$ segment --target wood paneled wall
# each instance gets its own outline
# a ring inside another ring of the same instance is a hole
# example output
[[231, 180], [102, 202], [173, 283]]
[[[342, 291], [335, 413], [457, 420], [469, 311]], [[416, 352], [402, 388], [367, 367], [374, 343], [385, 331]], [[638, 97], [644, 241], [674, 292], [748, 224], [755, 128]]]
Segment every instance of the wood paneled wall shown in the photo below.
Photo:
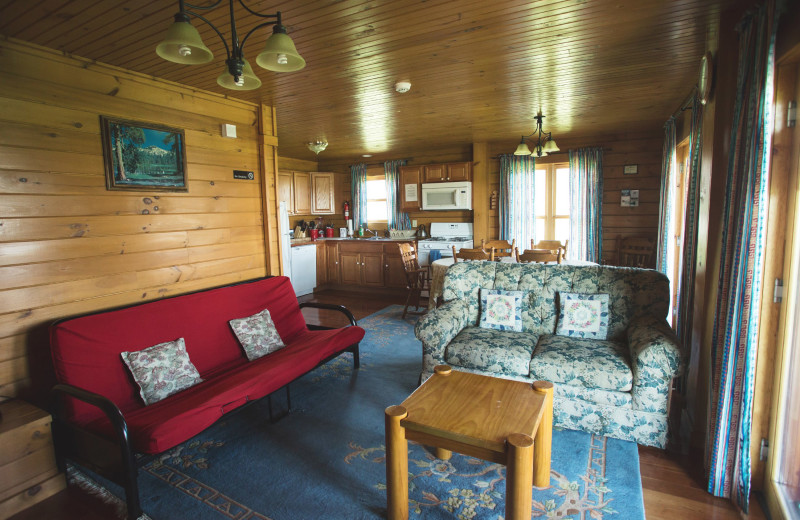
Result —
[[[265, 225], [262, 214], [261, 161], [269, 162], [274, 122], [261, 120], [263, 137], [259, 137], [259, 117], [271, 118], [271, 109], [196, 90], [13, 40], [0, 39], [0, 395], [19, 395], [39, 403], [52, 383], [47, 326], [56, 319], [264, 276], [268, 271]], [[185, 128], [189, 192], [106, 191], [99, 122], [100, 114]], [[237, 125], [238, 139], [221, 138], [220, 126], [223, 122]], [[256, 180], [233, 180], [232, 169], [254, 170]], [[274, 178], [267, 181], [274, 192]], [[274, 222], [275, 212], [267, 209]]]

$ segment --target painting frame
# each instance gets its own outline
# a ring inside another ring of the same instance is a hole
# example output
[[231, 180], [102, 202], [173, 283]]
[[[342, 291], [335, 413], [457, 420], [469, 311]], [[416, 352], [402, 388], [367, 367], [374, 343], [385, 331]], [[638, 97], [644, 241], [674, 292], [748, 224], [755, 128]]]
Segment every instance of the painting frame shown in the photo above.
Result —
[[186, 165], [186, 156], [185, 133], [183, 129], [158, 124], [100, 115], [100, 124], [106, 183], [106, 190], [188, 192]]

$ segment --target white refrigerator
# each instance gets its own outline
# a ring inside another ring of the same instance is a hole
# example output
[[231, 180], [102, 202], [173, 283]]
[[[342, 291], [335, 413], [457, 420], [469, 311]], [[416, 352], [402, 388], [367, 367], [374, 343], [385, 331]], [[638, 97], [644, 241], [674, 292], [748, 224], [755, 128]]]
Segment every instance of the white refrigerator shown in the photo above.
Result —
[[316, 244], [301, 245], [292, 247], [291, 240], [291, 231], [287, 207], [285, 202], [279, 202], [279, 230], [281, 255], [284, 275], [289, 276], [297, 297], [312, 293], [316, 283]]

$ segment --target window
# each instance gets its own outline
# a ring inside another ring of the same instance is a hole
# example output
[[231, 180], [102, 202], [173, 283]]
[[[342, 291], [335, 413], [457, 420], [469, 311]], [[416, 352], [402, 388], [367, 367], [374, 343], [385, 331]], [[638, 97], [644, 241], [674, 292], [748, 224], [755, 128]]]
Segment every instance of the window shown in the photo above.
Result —
[[564, 242], [570, 238], [570, 221], [569, 216], [570, 210], [569, 163], [537, 165], [535, 173], [535, 198], [536, 240], [557, 240]]
[[380, 174], [368, 171], [366, 184], [367, 204], [367, 218], [368, 222], [380, 222], [384, 223], [388, 222], [388, 212], [387, 193], [385, 175], [381, 167]]

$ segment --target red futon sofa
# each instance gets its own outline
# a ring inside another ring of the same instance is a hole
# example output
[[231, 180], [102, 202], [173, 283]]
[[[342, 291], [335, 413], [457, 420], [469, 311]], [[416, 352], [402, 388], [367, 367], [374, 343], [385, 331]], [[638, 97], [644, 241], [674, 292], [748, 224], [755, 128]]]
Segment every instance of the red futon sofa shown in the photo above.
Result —
[[[71, 458], [125, 486], [129, 518], [138, 518], [140, 512], [134, 452], [153, 454], [165, 451], [201, 432], [227, 413], [251, 401], [267, 396], [320, 365], [346, 351], [353, 352], [354, 368], [359, 368], [359, 343], [365, 333], [347, 309], [336, 305], [309, 303], [299, 304], [287, 277], [272, 277], [59, 321], [50, 328], [51, 352], [58, 384], [53, 389], [53, 403], [55, 438], [60, 459]], [[121, 352], [141, 350], [184, 337], [187, 354], [204, 381], [145, 407], [136, 383], [121, 357]], [[286, 347], [249, 362], [229, 324], [230, 320], [254, 315], [267, 308], [278, 332]], [[306, 325], [301, 307], [329, 308], [343, 312], [351, 322], [350, 326], [334, 329]]]

